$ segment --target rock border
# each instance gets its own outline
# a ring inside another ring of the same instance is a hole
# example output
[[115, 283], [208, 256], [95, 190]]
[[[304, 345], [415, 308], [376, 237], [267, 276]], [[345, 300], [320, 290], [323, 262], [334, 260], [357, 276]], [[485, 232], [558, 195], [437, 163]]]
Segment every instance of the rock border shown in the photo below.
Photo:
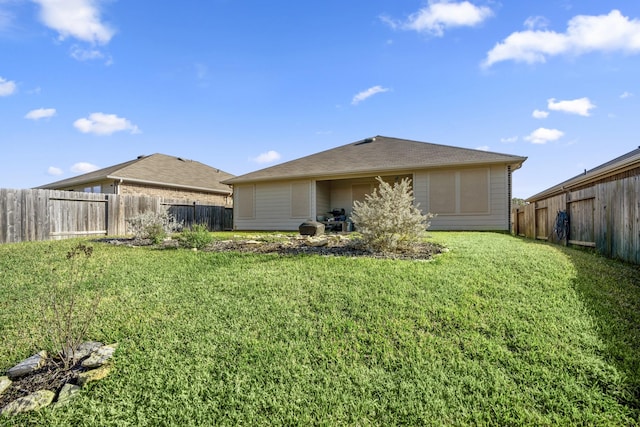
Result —
[[[79, 394], [82, 387], [90, 382], [101, 380], [107, 376], [112, 368], [111, 362], [119, 343], [105, 345], [99, 342], [89, 341], [81, 344], [74, 354], [74, 358], [85, 370], [74, 379], [64, 384], [59, 392], [48, 390], [38, 390], [28, 395], [20, 397], [6, 404], [0, 410], [0, 415], [11, 416], [40, 409], [51, 405], [55, 408], [66, 404]], [[41, 351], [23, 360], [7, 371], [5, 376], [0, 376], [0, 396], [9, 389], [13, 382], [34, 373], [44, 365], [48, 359], [47, 351]], [[72, 383], [75, 379], [76, 384]]]

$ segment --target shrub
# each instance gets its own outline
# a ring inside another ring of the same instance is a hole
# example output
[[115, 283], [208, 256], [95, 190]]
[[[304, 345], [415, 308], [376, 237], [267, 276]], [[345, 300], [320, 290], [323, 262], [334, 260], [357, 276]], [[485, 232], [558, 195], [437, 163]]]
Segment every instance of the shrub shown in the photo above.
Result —
[[57, 351], [63, 364], [63, 369], [68, 369], [74, 365], [75, 361], [74, 357], [80, 344], [85, 340], [86, 334], [90, 325], [95, 318], [97, 309], [101, 299], [99, 289], [94, 289], [93, 297], [81, 297], [86, 294], [81, 288], [88, 287], [97, 288], [99, 283], [98, 274], [90, 275], [89, 260], [93, 253], [93, 247], [79, 243], [70, 250], [66, 255], [67, 264], [60, 268], [53, 270], [54, 276], [41, 305], [46, 335], [53, 349]]
[[393, 252], [410, 249], [413, 244], [419, 241], [430, 224], [429, 220], [434, 216], [429, 213], [423, 216], [418, 204], [414, 204], [413, 192], [410, 179], [404, 178], [392, 186], [384, 181], [379, 177], [375, 177], [379, 184], [372, 194], [366, 195], [364, 201], [355, 201], [351, 218], [357, 230], [361, 233], [363, 242], [370, 250], [381, 252]]
[[164, 207], [159, 212], [147, 211], [127, 220], [129, 232], [133, 234], [135, 239], [149, 239], [155, 244], [161, 243], [169, 234], [179, 230], [182, 225], [175, 220], [174, 216], [169, 213], [168, 208]]
[[209, 232], [205, 224], [195, 224], [188, 230], [183, 230], [180, 237], [180, 241], [181, 245], [186, 247], [191, 248], [201, 249], [205, 247], [213, 241], [213, 236]]

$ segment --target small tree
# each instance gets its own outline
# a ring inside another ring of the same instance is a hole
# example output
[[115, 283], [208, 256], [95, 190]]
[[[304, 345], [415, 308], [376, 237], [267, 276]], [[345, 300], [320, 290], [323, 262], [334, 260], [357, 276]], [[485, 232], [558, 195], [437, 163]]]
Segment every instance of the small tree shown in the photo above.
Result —
[[379, 184], [372, 194], [366, 195], [364, 201], [355, 201], [351, 218], [357, 229], [361, 233], [364, 244], [371, 250], [385, 252], [392, 252], [410, 249], [413, 244], [419, 241], [430, 224], [429, 220], [434, 216], [429, 213], [423, 216], [418, 204], [414, 204], [413, 192], [410, 179], [404, 178], [392, 186], [384, 181], [379, 177], [375, 177]]
[[[67, 264], [53, 270], [54, 277], [42, 302], [41, 307], [47, 337], [53, 349], [57, 350], [65, 370], [71, 368], [75, 362], [75, 355], [80, 345], [85, 339], [89, 328], [95, 317], [101, 298], [100, 290], [101, 278], [95, 270], [91, 268], [89, 261], [93, 254], [93, 247], [79, 243], [66, 253]], [[87, 291], [94, 296], [85, 295]]]

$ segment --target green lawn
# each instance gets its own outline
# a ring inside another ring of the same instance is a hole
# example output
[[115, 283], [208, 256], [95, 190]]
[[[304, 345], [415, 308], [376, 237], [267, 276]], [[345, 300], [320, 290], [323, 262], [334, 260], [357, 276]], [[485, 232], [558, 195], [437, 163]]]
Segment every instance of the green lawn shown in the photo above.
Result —
[[[79, 398], [67, 407], [11, 418], [0, 418], [0, 424], [63, 426], [78, 425], [400, 425], [634, 425], [640, 422], [640, 268], [580, 251], [525, 240], [498, 233], [429, 233], [430, 239], [451, 249], [430, 262], [300, 256], [258, 255], [119, 247], [94, 242], [93, 261], [104, 267], [103, 299], [89, 338], [106, 342], [120, 342], [112, 374], [104, 380], [86, 387]], [[0, 245], [0, 372], [43, 346], [39, 304], [51, 281], [51, 271], [76, 241]]]

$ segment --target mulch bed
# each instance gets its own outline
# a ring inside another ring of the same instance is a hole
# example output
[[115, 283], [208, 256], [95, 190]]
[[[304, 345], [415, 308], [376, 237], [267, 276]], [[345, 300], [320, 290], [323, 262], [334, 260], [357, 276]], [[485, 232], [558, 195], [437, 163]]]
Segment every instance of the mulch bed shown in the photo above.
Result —
[[[422, 242], [414, 245], [408, 250], [390, 253], [386, 252], [373, 252], [363, 247], [358, 240], [343, 234], [328, 234], [311, 240], [301, 236], [279, 235], [268, 235], [244, 236], [228, 240], [215, 241], [201, 250], [207, 252], [235, 252], [261, 254], [277, 254], [282, 256], [303, 255], [313, 255], [347, 257], [363, 257], [383, 259], [395, 259], [424, 261], [432, 259], [435, 255], [448, 251], [443, 246], [428, 242]], [[133, 246], [150, 246], [151, 242], [147, 240], [133, 239], [129, 238], [117, 239], [101, 239], [97, 241], [113, 244]], [[171, 240], [157, 247], [166, 249], [177, 247], [177, 241]], [[311, 243], [313, 240], [325, 238], [328, 240], [327, 245], [315, 246]]]

